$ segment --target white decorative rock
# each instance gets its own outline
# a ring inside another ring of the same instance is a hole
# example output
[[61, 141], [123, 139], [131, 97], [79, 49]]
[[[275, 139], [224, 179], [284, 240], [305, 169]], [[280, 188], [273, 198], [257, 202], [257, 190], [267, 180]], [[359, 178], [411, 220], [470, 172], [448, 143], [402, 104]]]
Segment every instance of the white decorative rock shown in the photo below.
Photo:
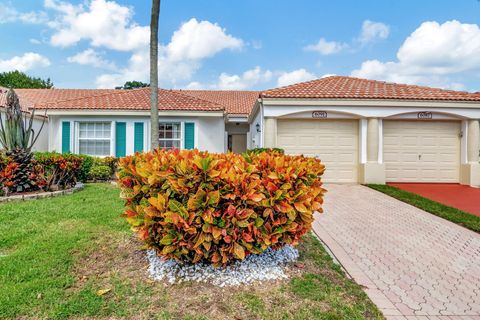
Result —
[[237, 261], [232, 264], [225, 267], [216, 268], [207, 264], [185, 264], [179, 263], [173, 260], [164, 260], [156, 255], [154, 250], [147, 251], [147, 257], [149, 261], [149, 275], [156, 281], [165, 280], [170, 283], [180, 283], [184, 281], [207, 282], [220, 287], [229, 286], [237, 286], [243, 284], [250, 284], [257, 281], [275, 280], [289, 278], [285, 272], [286, 264], [297, 260], [299, 255], [298, 250], [288, 245], [276, 250], [268, 249], [263, 253], [259, 255], [249, 255], [244, 261]]

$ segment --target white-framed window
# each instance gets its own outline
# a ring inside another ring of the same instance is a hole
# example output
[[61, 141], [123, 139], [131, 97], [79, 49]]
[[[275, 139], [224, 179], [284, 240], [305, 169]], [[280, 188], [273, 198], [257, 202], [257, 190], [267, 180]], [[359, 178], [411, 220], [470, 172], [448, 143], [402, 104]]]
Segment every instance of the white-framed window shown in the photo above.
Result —
[[112, 134], [112, 122], [78, 122], [78, 153], [83, 154], [94, 156], [108, 156], [111, 154]]
[[159, 148], [165, 148], [169, 149], [174, 148], [181, 149], [182, 133], [182, 126], [181, 122], [159, 122]]

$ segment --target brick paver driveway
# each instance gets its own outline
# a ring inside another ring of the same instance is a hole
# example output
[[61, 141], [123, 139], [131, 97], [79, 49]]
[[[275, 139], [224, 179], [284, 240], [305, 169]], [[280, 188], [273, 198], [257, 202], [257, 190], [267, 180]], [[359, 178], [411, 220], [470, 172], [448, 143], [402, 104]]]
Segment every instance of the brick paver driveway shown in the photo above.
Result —
[[314, 224], [314, 230], [330, 249], [352, 277], [360, 284], [366, 287], [366, 292], [379, 307], [388, 319], [480, 319], [480, 235], [383, 194], [363, 186], [355, 185], [327, 185], [328, 192], [326, 196], [323, 215], [317, 214]]

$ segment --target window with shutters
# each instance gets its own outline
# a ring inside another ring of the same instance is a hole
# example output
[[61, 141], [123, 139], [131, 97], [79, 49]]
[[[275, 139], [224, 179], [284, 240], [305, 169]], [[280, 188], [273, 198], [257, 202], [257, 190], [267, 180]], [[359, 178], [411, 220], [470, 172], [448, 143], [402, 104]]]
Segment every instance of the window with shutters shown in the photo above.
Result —
[[78, 129], [78, 153], [83, 154], [94, 156], [109, 156], [111, 153], [111, 145], [112, 137], [111, 133], [112, 127], [111, 122], [80, 122]]
[[159, 125], [159, 148], [165, 148], [169, 149], [174, 148], [181, 149], [181, 141], [182, 137], [181, 130], [181, 122], [174, 123], [161, 122]]

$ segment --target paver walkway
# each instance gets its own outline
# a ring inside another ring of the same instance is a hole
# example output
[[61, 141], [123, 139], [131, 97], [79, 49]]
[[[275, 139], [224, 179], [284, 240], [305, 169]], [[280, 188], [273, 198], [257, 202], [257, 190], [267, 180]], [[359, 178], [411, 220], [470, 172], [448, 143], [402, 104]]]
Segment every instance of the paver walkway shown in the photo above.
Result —
[[480, 319], [480, 235], [471, 231], [366, 187], [358, 185], [327, 185], [328, 192], [324, 204], [324, 214], [315, 214], [314, 231], [326, 244], [356, 282], [366, 287], [365, 291], [388, 319]]
[[406, 191], [418, 194], [424, 197], [455, 208], [471, 213], [480, 217], [480, 188], [474, 188], [469, 186], [457, 184], [437, 184], [429, 183], [431, 184], [419, 183], [390, 183], [388, 184]]

